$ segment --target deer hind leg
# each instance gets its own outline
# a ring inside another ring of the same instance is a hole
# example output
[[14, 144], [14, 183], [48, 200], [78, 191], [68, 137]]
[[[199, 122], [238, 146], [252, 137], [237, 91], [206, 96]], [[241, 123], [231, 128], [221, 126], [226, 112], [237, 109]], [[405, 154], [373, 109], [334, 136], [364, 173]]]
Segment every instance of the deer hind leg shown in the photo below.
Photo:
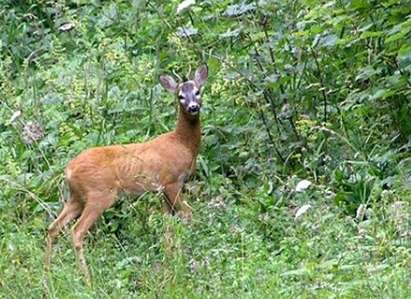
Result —
[[47, 239], [47, 246], [45, 256], [45, 261], [46, 269], [49, 269], [51, 261], [52, 252], [54, 243], [61, 231], [70, 221], [76, 218], [80, 215], [83, 208], [82, 204], [78, 200], [78, 198], [71, 195], [70, 199], [65, 203], [63, 208], [59, 215], [48, 228]]
[[181, 195], [182, 189], [182, 184], [179, 183], [169, 184], [169, 185], [165, 186], [164, 193], [166, 197], [167, 204], [169, 212], [173, 214], [177, 213], [185, 222], [190, 222], [192, 217], [191, 207], [183, 199]]
[[111, 192], [104, 193], [93, 193], [88, 195], [86, 204], [84, 209], [77, 223], [73, 226], [72, 231], [73, 244], [75, 249], [77, 260], [79, 264], [80, 269], [84, 275], [88, 284], [91, 285], [91, 279], [90, 274], [84, 255], [84, 246], [83, 248], [84, 237], [91, 227], [105, 210], [113, 204], [116, 196]]

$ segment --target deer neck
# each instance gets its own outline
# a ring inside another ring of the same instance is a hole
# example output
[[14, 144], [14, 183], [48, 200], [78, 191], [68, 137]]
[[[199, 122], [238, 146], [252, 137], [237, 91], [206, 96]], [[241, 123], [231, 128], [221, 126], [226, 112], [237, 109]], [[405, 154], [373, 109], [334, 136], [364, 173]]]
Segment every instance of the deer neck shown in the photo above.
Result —
[[185, 145], [189, 148], [193, 155], [193, 156], [197, 156], [199, 149], [201, 138], [201, 128], [199, 116], [200, 115], [192, 116], [184, 112], [180, 106], [179, 112], [179, 116], [176, 127], [175, 132], [178, 139]]

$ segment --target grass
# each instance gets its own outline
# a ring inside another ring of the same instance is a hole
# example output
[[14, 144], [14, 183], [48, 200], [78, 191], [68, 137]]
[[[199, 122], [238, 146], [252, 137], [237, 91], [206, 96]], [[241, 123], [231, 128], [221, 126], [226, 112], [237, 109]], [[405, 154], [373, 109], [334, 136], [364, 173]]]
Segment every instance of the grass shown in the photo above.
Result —
[[[43, 267], [44, 231], [47, 221], [39, 215], [30, 216], [24, 224], [10, 223], [2, 237], [0, 263], [2, 272], [1, 285], [1, 296], [9, 298], [127, 298], [131, 297], [152, 298], [326, 298], [407, 298], [410, 294], [410, 256], [409, 237], [399, 235], [392, 220], [378, 210], [369, 219], [360, 222], [331, 208], [325, 203], [317, 203], [301, 218], [294, 220], [292, 212], [283, 208], [268, 214], [261, 221], [265, 223], [266, 230], [277, 231], [269, 236], [261, 234], [260, 221], [247, 214], [247, 209], [232, 202], [226, 203], [224, 207], [216, 208], [199, 200], [193, 203], [195, 219], [191, 225], [183, 225], [177, 219], [163, 216], [156, 207], [158, 198], [149, 198], [147, 202], [139, 201], [135, 208], [144, 210], [138, 213], [128, 202], [123, 202], [110, 211], [88, 237], [86, 255], [92, 271], [93, 285], [89, 289], [85, 284], [78, 270], [68, 234], [63, 235], [56, 246], [51, 273], [47, 274]], [[117, 210], [131, 209], [126, 217], [121, 219], [121, 228], [113, 231], [112, 224], [119, 216], [113, 213]], [[172, 241], [165, 239], [165, 229], [171, 231]]]

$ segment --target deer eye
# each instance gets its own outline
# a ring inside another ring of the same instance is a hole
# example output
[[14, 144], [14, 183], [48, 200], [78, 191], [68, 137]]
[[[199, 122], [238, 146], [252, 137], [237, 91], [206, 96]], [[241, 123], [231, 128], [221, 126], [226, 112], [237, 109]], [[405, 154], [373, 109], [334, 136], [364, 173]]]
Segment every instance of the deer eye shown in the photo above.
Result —
[[183, 95], [179, 95], [178, 98], [181, 100], [185, 100], [184, 96]]
[[199, 96], [200, 95], [200, 91], [198, 89], [195, 93], [196, 96]]

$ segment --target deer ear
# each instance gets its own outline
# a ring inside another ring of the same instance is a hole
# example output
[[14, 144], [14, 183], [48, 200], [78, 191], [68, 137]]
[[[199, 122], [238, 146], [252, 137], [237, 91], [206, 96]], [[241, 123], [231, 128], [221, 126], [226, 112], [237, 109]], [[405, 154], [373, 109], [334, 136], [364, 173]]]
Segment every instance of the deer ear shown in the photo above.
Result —
[[208, 70], [207, 65], [202, 65], [196, 70], [194, 79], [197, 86], [201, 87], [206, 82], [208, 75]]
[[163, 87], [167, 90], [172, 93], [175, 93], [177, 90], [178, 85], [174, 79], [171, 76], [167, 75], [161, 75], [160, 78], [160, 82]]

